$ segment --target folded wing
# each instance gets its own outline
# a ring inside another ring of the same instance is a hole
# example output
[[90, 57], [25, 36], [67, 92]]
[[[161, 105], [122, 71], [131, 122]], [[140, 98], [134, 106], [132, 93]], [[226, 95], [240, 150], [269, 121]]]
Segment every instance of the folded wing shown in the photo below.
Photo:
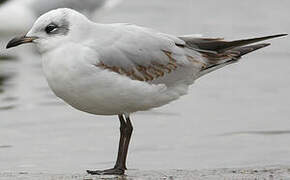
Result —
[[206, 59], [206, 65], [200, 72], [199, 76], [203, 75], [232, 63], [236, 62], [244, 55], [254, 51], [270, 45], [269, 43], [264, 43], [252, 45], [248, 45], [258, 42], [270, 39], [285, 36], [288, 34], [280, 34], [276, 35], [247, 39], [231, 41], [224, 41], [223, 39], [219, 38], [212, 39], [208, 38], [198, 38], [186, 36], [179, 37], [186, 42], [186, 46], [201, 53]]

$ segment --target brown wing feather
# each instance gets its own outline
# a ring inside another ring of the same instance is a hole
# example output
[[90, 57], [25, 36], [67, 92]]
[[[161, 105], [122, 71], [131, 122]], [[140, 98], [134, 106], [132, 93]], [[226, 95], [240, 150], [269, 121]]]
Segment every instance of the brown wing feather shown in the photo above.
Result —
[[134, 67], [134, 68], [129, 69], [125, 69], [120, 67], [112, 66], [107, 65], [103, 62], [102, 61], [95, 65], [96, 66], [100, 68], [106, 69], [119, 74], [124, 75], [130, 78], [130, 79], [142, 81], [152, 81], [160, 77], [163, 77], [165, 74], [170, 73], [177, 69], [180, 65], [177, 62], [172, 56], [172, 53], [167, 51], [163, 51], [164, 54], [169, 58], [169, 62], [167, 64], [163, 64], [155, 62], [151, 62], [149, 66], [143, 66], [139, 65]]

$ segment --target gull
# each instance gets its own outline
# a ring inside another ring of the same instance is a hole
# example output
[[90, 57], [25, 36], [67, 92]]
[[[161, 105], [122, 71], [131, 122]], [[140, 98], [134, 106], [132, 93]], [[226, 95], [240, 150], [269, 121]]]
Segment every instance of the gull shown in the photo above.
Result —
[[65, 8], [61, 8], [49, 12], [39, 17], [25, 36], [13, 38], [7, 45], [7, 49], [26, 43], [34, 43], [42, 56], [42, 64], [44, 73], [50, 87], [55, 94], [73, 107], [81, 111], [97, 115], [117, 115], [120, 122], [120, 136], [117, 160], [113, 168], [105, 170], [88, 170], [88, 174], [123, 175], [126, 169], [126, 163], [128, 148], [133, 129], [130, 114], [162, 106], [177, 99], [187, 93], [189, 86], [193, 84], [195, 80], [208, 73], [228, 65], [239, 61], [243, 55], [270, 45], [269, 43], [264, 43], [249, 45], [260, 41], [287, 35], [281, 34], [257, 38], [229, 41], [217, 38], [203, 38], [190, 35], [177, 37], [159, 32], [151, 29], [130, 24], [104, 24], [94, 23], [77, 11]]
[[0, 9], [0, 21], [1, 25], [0, 30], [1, 33], [10, 34], [14, 33], [14, 34], [22, 32], [26, 30], [31, 27], [31, 26], [39, 16], [51, 10], [58, 8], [71, 8], [83, 13], [84, 13], [91, 18], [93, 18], [93, 16], [97, 10], [109, 9], [119, 3], [122, 0], [4, 0], [4, 2], [0, 1], [1, 4]]

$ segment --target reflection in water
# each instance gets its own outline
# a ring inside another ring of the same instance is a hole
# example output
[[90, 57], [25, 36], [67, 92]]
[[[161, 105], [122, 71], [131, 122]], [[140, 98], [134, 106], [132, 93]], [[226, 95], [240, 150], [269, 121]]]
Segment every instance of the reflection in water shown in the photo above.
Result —
[[7, 55], [0, 55], [0, 111], [5, 111], [17, 108], [35, 108], [40, 106], [50, 106], [63, 105], [63, 103], [52, 94], [48, 87], [44, 77], [43, 77], [41, 69], [41, 64], [37, 55], [28, 53], [29, 54], [21, 53], [21, 57], [17, 58]]
[[[1, 104], [0, 105], [0, 111], [5, 110], [9, 110], [14, 108], [15, 106], [16, 105], [11, 105], [9, 102], [15, 101], [17, 99], [14, 97], [4, 97], [0, 96]], [[5, 96], [5, 88], [6, 88], [5, 86], [8, 80], [11, 79], [12, 75], [10, 74], [11, 75], [5, 74], [0, 74], [0, 95], [2, 94], [2, 95], [4, 94]], [[5, 102], [8, 102], [8, 105], [5, 105]], [[4, 106], [3, 104], [4, 101]]]
[[11, 78], [11, 75], [1, 75], [0, 73], [0, 93], [3, 93], [4, 91], [4, 85], [7, 80]]
[[13, 56], [5, 55], [1, 55], [0, 57], [0, 61], [6, 61], [17, 60], [17, 58]]
[[242, 134], [249, 135], [277, 135], [290, 134], [290, 130], [268, 130], [270, 131], [265, 130], [263, 131], [245, 131], [235, 132], [225, 133], [220, 136], [224, 136], [239, 135], [244, 135]]
[[7, 1], [9, 0], [0, 0], [0, 4], [2, 4], [6, 2]]
[[15, 97], [6, 97], [2, 99], [4, 102], [12, 102], [17, 100], [17, 98]]
[[11, 148], [13, 146], [9, 145], [0, 145], [0, 149], [3, 148]]
[[[15, 102], [15, 101], [17, 98], [10, 95], [6, 93], [7, 89], [10, 87], [11, 83], [9, 83], [12, 79], [13, 76], [14, 78], [15, 73], [13, 73], [9, 70], [11, 70], [11, 66], [8, 66], [15, 63], [16, 58], [15, 58], [11, 56], [1, 55], [0, 58], [0, 63], [1, 61], [0, 68], [0, 111], [5, 110], [9, 110], [14, 108], [16, 106], [10, 102]], [[13, 68], [13, 65], [12, 66]]]
[[14, 108], [17, 107], [13, 105], [10, 105], [6, 106], [2, 106], [4, 107], [0, 106], [0, 111], [3, 110], [9, 110]]

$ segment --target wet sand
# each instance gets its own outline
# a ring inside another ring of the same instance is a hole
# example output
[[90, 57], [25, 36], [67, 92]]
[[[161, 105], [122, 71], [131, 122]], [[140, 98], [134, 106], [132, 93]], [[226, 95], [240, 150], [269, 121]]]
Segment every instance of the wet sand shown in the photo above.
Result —
[[188, 171], [190, 170], [168, 170], [150, 171], [128, 170], [125, 176], [93, 176], [85, 174], [58, 174], [36, 173], [30, 173], [24, 172], [14, 173], [0, 173], [0, 180], [57, 180], [186, 180], [200, 180], [198, 179], [207, 180], [214, 180], [219, 179], [230, 180], [261, 179], [270, 180], [281, 179], [285, 180], [290, 179], [290, 167], [268, 167], [260, 168], [256, 167], [255, 168], [229, 169], [200, 170]]

